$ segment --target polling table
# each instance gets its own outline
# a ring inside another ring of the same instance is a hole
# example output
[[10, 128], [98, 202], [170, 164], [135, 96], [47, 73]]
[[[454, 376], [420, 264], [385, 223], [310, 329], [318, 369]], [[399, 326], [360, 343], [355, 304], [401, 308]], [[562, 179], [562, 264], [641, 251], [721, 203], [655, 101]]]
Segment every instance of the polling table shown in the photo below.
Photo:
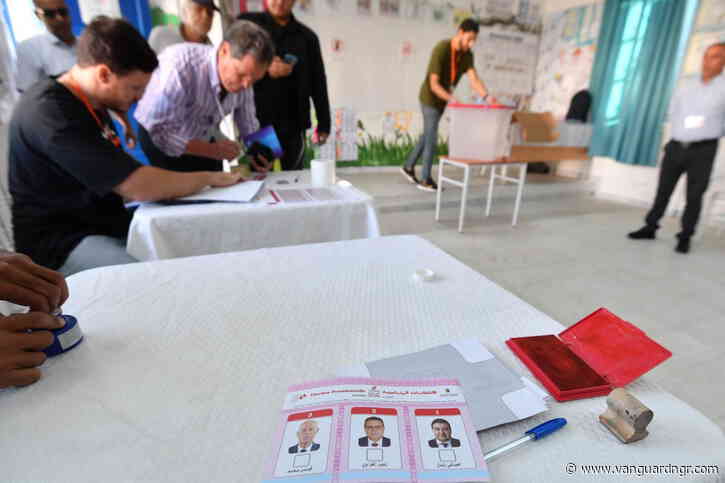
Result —
[[[308, 171], [269, 173], [257, 199], [248, 203], [213, 203], [168, 206], [156, 203], [144, 203], [136, 209], [130, 227], [127, 242], [127, 252], [138, 260], [148, 261], [262, 248], [376, 237], [381, 233], [372, 197], [344, 181], [321, 189], [310, 186]], [[269, 190], [289, 194], [287, 201], [270, 196]], [[292, 195], [300, 193], [308, 198], [303, 199], [299, 195], [294, 200]]]
[[[77, 317], [86, 339], [75, 349], [45, 362], [43, 379], [30, 387], [0, 391], [0, 459], [3, 482], [13, 482], [258, 482], [274, 451], [271, 446], [288, 385], [332, 376], [341, 368], [367, 361], [414, 352], [464, 338], [476, 338], [506, 365], [521, 375], [530, 374], [504, 343], [510, 337], [559, 333], [563, 325], [417, 236], [396, 236], [230, 253], [100, 268], [82, 272], [67, 278], [71, 295], [63, 310]], [[565, 417], [569, 425], [550, 436], [489, 463], [493, 481], [514, 482], [629, 481], [637, 467], [690, 468], [686, 481], [721, 481], [725, 465], [725, 437], [719, 427], [696, 410], [649, 381], [644, 376], [626, 388], [656, 413], [647, 439], [623, 445], [596, 419], [606, 408], [605, 397], [550, 404], [550, 410], [528, 419], [477, 433], [484, 452], [516, 438], [535, 425], [552, 418]], [[610, 465], [610, 473], [598, 476], [584, 474], [586, 465]], [[420, 268], [434, 272], [430, 281], [412, 276]], [[707, 473], [700, 465], [719, 465], [720, 475]], [[675, 481], [680, 477], [661, 473], [661, 481]]]

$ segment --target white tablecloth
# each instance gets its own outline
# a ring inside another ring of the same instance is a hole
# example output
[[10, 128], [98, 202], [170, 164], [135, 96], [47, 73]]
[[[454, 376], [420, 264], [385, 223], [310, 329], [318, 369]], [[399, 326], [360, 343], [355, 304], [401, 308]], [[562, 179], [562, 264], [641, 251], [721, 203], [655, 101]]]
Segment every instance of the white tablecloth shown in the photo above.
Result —
[[[261, 250], [95, 269], [68, 278], [72, 296], [64, 309], [77, 316], [87, 338], [77, 349], [47, 362], [43, 379], [29, 388], [0, 391], [0, 479], [4, 482], [258, 482], [272, 452], [272, 438], [288, 385], [331, 375], [340, 367], [423, 349], [465, 337], [478, 337], [500, 359], [521, 374], [529, 373], [503, 343], [507, 337], [559, 333], [563, 326], [418, 237], [406, 236]], [[489, 464], [495, 482], [597, 481], [597, 477], [566, 474], [565, 464], [674, 465], [720, 465], [721, 475], [725, 469], [725, 438], [719, 428], [697, 411], [647, 381], [646, 376], [628, 388], [655, 412], [648, 439], [624, 446], [596, 420], [605, 407], [604, 397], [553, 404], [551, 410], [537, 417], [478, 433], [484, 450], [496, 447], [549, 418], [566, 417], [570, 424], [556, 433]], [[419, 268], [431, 268], [439, 277], [435, 282], [415, 282], [411, 276]], [[607, 476], [603, 481], [634, 481], [632, 476]], [[716, 477], [692, 476], [682, 481], [716, 481]], [[671, 475], [659, 481], [680, 481]]]
[[[153, 204], [143, 204], [136, 210], [129, 231], [127, 246], [128, 253], [139, 260], [148, 261], [253, 249], [377, 237], [380, 232], [372, 197], [353, 187], [332, 187], [342, 200], [269, 204], [263, 193], [268, 189], [309, 188], [309, 172], [287, 172], [270, 174], [261, 195], [265, 199], [251, 203], [230, 204], [224, 203], [172, 206]], [[276, 184], [281, 179], [289, 180], [290, 184]]]

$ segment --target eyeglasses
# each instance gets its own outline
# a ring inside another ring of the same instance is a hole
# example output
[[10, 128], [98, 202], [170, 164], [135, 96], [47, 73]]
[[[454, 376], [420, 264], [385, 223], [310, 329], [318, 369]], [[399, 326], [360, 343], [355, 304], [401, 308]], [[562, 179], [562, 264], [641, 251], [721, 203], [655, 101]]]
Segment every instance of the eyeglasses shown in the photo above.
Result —
[[66, 18], [69, 16], [69, 9], [65, 7], [55, 9], [48, 9], [36, 8], [35, 12], [40, 16], [46, 18], [53, 19], [57, 17], [61, 17]]

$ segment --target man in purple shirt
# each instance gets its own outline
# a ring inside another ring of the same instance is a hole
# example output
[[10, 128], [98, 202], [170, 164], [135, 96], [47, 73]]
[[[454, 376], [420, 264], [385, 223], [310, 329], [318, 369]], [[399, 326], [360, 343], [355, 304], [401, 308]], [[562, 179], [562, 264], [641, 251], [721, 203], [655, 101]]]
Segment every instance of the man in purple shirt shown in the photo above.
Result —
[[[264, 30], [250, 22], [238, 21], [230, 26], [220, 47], [186, 43], [168, 47], [159, 57], [159, 66], [154, 73], [135, 114], [139, 124], [139, 140], [152, 165], [176, 171], [222, 170], [223, 161], [237, 158], [241, 152], [240, 143], [226, 139], [214, 139], [215, 128], [227, 114], [233, 113], [239, 136], [243, 137], [258, 130], [252, 85], [264, 76], [274, 54], [272, 40]], [[270, 165], [262, 158], [254, 158], [251, 163], [257, 171], [266, 171]]]

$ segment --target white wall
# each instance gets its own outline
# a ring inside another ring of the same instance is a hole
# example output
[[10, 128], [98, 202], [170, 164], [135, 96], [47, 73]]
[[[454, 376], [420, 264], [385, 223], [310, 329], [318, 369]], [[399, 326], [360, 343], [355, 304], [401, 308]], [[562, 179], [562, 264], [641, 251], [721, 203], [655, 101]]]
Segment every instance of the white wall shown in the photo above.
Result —
[[46, 29], [43, 23], [37, 17], [34, 12], [33, 4], [32, 0], [6, 0], [9, 14], [14, 30], [13, 32], [16, 42], [20, 42], [34, 36], [46, 33]]
[[[411, 18], [409, 11], [397, 18], [385, 17], [377, 14], [378, 2], [373, 2], [374, 13], [368, 17], [355, 14], [355, 2], [343, 0], [335, 3], [340, 6], [333, 12], [326, 2], [315, 2], [313, 14], [298, 13], [298, 19], [313, 29], [319, 37], [327, 72], [331, 106], [352, 108], [363, 122], [367, 131], [376, 136], [385, 133], [385, 122], [391, 114], [410, 121], [405, 127], [407, 132], [418, 133], [422, 128], [418, 95], [434, 45], [441, 40], [454, 35], [459, 21], [455, 16], [473, 13], [466, 8], [443, 10], [445, 17], [435, 22], [427, 7], [422, 8], [419, 19]], [[457, 1], [453, 5], [468, 5], [476, 7], [475, 12], [484, 17], [488, 14], [489, 0]], [[480, 76], [485, 80], [487, 75], [486, 66], [492, 61], [478, 54], [474, 60]], [[467, 80], [459, 84], [457, 95], [466, 100], [471, 93]], [[342, 50], [336, 53], [331, 47], [336, 40], [342, 41]], [[509, 14], [514, 14], [516, 3], [512, 2], [509, 7]], [[444, 135], [448, 129], [445, 119], [441, 127]], [[400, 2], [404, 12], [408, 3]], [[538, 0], [532, 0], [532, 5], [538, 6]], [[493, 92], [499, 96], [509, 93]], [[412, 50], [404, 54], [406, 46]]]
[[544, 15], [580, 6], [586, 5], [592, 3], [592, 0], [542, 0], [542, 14]]

